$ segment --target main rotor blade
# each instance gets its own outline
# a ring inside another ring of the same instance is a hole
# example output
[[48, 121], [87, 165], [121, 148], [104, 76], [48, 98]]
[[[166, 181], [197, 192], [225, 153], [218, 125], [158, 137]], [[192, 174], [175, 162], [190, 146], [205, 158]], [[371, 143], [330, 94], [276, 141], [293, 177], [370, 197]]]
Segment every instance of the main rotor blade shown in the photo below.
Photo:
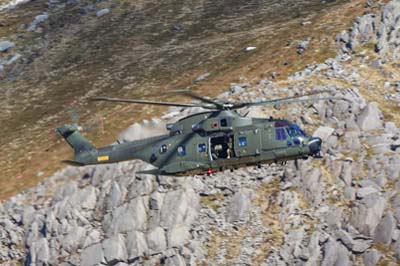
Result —
[[204, 107], [204, 106], [199, 104], [181, 103], [166, 102], [158, 101], [141, 100], [129, 99], [116, 98], [102, 97], [93, 97], [89, 100], [95, 101], [99, 101], [118, 102], [130, 103], [143, 104], [148, 104], [157, 105], [168, 106], [187, 107]]
[[[331, 92], [328, 90], [320, 90], [322, 91], [317, 91], [306, 93], [301, 95], [297, 95], [283, 98], [279, 98], [275, 99], [262, 101], [258, 102], [245, 102], [243, 106], [254, 106], [254, 104], [259, 105], [270, 105], [271, 103], [274, 104], [274, 103], [286, 100], [295, 99], [304, 97], [318, 94], [327, 92]], [[240, 105], [240, 103], [237, 104]]]
[[[218, 108], [223, 108], [223, 104], [220, 103], [210, 99], [206, 98], [195, 93], [191, 91], [187, 90], [181, 90], [177, 89], [179, 90], [170, 90], [165, 92], [168, 93], [172, 93], [181, 94], [189, 97], [193, 99], [199, 100], [202, 102], [206, 103], [211, 104]], [[210, 107], [209, 109], [211, 109]]]
[[300, 98], [313, 95], [329, 92], [332, 92], [328, 90], [321, 90], [319, 91], [309, 92], [304, 94], [291, 96], [290, 97], [280, 98], [269, 100], [266, 101], [275, 101], [284, 100]]
[[271, 105], [290, 104], [294, 103], [311, 102], [329, 100], [347, 100], [343, 98], [331, 97], [323, 97], [321, 98], [317, 98], [297, 99], [280, 99], [268, 101], [255, 102], [251, 103], [242, 103], [244, 104], [239, 106], [241, 107], [250, 106], [266, 106]]

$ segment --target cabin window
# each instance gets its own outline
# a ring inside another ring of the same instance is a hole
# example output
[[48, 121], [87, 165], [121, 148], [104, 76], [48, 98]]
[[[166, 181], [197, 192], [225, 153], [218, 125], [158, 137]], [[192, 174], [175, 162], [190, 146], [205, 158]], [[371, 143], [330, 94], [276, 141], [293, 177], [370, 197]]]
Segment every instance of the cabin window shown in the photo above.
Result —
[[181, 147], [180, 145], [177, 149], [177, 152], [178, 156], [185, 156], [186, 154], [186, 148], [183, 144]]
[[166, 152], [167, 152], [168, 148], [166, 144], [165, 144], [161, 145], [161, 146], [159, 150], [160, 154], [162, 154]]
[[206, 153], [207, 151], [206, 144], [204, 143], [200, 143], [202, 144], [198, 144], [198, 152], [201, 153]]
[[275, 139], [278, 140], [285, 140], [287, 139], [287, 135], [285, 129], [286, 128], [276, 128], [275, 131]]
[[238, 142], [238, 146], [241, 147], [245, 147], [247, 144], [247, 138], [245, 137], [239, 137]]
[[227, 119], [225, 118], [223, 119], [221, 119], [220, 122], [221, 127], [226, 127], [227, 125]]

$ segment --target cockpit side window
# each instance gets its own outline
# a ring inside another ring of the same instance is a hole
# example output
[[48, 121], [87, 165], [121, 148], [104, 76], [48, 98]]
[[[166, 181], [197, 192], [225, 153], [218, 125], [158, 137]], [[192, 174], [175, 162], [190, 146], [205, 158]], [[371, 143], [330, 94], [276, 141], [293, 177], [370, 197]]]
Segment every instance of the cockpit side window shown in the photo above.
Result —
[[296, 136], [306, 136], [305, 132], [297, 125], [293, 124], [292, 123], [288, 129], [287, 127], [290, 137], [292, 137], [292, 138]]
[[296, 130], [293, 128], [288, 128], [288, 133], [291, 138], [293, 138], [298, 134]]
[[287, 136], [285, 128], [275, 128], [275, 139], [278, 140], [286, 140], [287, 138]]

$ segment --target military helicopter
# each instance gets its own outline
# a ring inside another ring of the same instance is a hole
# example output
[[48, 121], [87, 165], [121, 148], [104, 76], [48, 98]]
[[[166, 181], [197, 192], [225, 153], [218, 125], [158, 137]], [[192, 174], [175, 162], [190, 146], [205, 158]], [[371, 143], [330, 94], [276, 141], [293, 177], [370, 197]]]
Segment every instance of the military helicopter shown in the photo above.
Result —
[[187, 116], [174, 123], [166, 124], [169, 134], [123, 143], [117, 143], [97, 149], [79, 133], [77, 124], [68, 124], [57, 128], [57, 132], [63, 137], [74, 150], [74, 159], [62, 161], [70, 165], [79, 166], [112, 163], [135, 159], [140, 159], [155, 166], [155, 169], [142, 171], [141, 173], [159, 175], [179, 175], [191, 173], [210, 173], [227, 169], [236, 169], [243, 166], [283, 162], [290, 160], [305, 159], [311, 156], [316, 157], [320, 155], [322, 141], [320, 138], [307, 135], [299, 126], [287, 120], [270, 118], [251, 118], [239, 114], [237, 110], [244, 107], [274, 105], [340, 99], [332, 97], [314, 98], [300, 98], [323, 92], [321, 91], [290, 97], [254, 102], [221, 102], [206, 98], [187, 90], [175, 90], [169, 92], [182, 94], [200, 102], [197, 103], [182, 103], [102, 97], [90, 98], [94, 101], [100, 101], [184, 107], [201, 107], [207, 111]]

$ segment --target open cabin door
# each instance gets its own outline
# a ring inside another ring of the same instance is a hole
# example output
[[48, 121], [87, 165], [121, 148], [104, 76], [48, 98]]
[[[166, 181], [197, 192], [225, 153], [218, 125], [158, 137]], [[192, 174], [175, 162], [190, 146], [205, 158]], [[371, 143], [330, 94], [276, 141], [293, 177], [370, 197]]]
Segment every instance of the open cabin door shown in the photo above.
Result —
[[229, 134], [223, 133], [224, 134], [220, 134], [210, 137], [209, 142], [210, 159], [213, 161], [217, 160], [234, 158], [235, 155], [234, 150], [234, 138], [233, 134]]

